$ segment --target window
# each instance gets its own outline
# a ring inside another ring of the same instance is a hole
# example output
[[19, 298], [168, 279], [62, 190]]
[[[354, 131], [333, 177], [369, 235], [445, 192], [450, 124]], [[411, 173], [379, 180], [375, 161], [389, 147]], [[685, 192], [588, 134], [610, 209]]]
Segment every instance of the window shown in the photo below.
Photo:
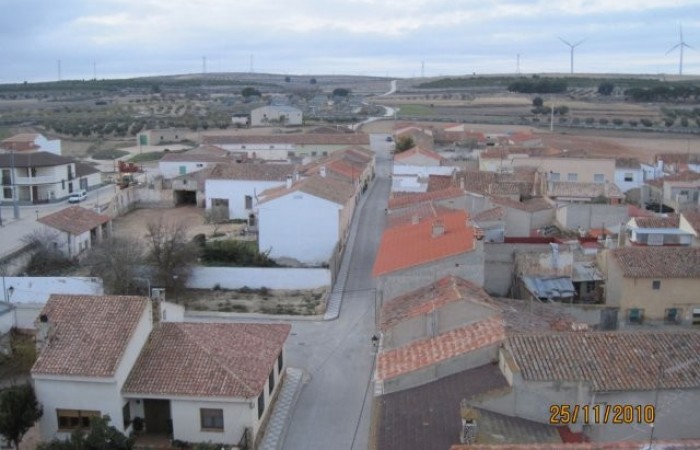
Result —
[[661, 285], [661, 281], [659, 280], [653, 280], [652, 283], [652, 289], [655, 290], [660, 290]]
[[264, 393], [263, 391], [258, 398], [257, 404], [258, 410], [258, 416], [259, 420], [262, 416], [264, 411], [265, 406]]
[[63, 190], [65, 190], [65, 180], [61, 180], [62, 191]]
[[196, 167], [200, 168], [204, 166], [205, 165], [201, 163], [197, 163], [196, 166]]
[[248, 209], [252, 209], [253, 205], [252, 204], [252, 197], [247, 195], [245, 197], [245, 208]]
[[323, 151], [322, 154], [324, 156], [328, 156], [328, 152], [327, 151]]
[[624, 181], [626, 182], [630, 182], [634, 181], [634, 174], [632, 173], [624, 173]]
[[317, 156], [317, 152], [316, 151], [312, 151], [311, 154], [313, 156]]
[[57, 409], [58, 427], [59, 431], [68, 431], [83, 428], [89, 428], [92, 418], [96, 417], [100, 417], [100, 411], [78, 410]]
[[550, 180], [553, 181], [559, 181], [560, 179], [560, 173], [554, 172], [550, 172]]
[[283, 355], [281, 351], [280, 353], [277, 360], [278, 366], [278, 373], [281, 373], [283, 366]]
[[200, 409], [200, 413], [201, 429], [207, 431], [223, 431], [224, 427], [223, 409], [205, 409]]
[[288, 151], [287, 154], [288, 157], [293, 157], [295, 156], [295, 152], [293, 151]]
[[567, 180], [571, 182], [575, 182], [578, 181], [578, 174], [576, 173], [568, 173], [567, 176]]
[[270, 394], [272, 394], [275, 385], [274, 372], [274, 367], [273, 369], [270, 373], [268, 379], [268, 385]]
[[123, 421], [123, 425], [125, 429], [130, 425], [131, 421], [131, 415], [129, 402], [128, 402], [123, 406], [122, 411]]
[[680, 310], [677, 308], [670, 308], [665, 310], [665, 322], [671, 324], [676, 324], [680, 323], [681, 315]]
[[695, 308], [693, 309], [692, 320], [692, 324], [695, 325], [700, 325], [700, 308]]
[[643, 322], [643, 318], [644, 310], [642, 309], [635, 308], [628, 310], [628, 319], [629, 323], [634, 324], [640, 324]]
[[6, 199], [11, 199], [12, 197], [12, 189], [10, 188], [4, 188], [3, 191], [3, 197]]
[[604, 174], [594, 174], [594, 182], [597, 183], [603, 183], [605, 182], [605, 178]]

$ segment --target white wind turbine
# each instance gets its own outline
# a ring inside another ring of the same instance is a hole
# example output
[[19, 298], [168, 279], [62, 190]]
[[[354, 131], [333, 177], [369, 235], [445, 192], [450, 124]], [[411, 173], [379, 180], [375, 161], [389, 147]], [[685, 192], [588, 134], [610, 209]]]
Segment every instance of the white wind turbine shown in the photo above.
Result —
[[565, 44], [570, 47], [570, 66], [571, 74], [575, 73], [574, 72], [574, 51], [577, 46], [578, 46], [585, 41], [583, 39], [575, 44], [572, 44], [560, 37], [557, 38], [560, 40]]
[[673, 51], [678, 48], [680, 49], [679, 71], [679, 75], [683, 75], [683, 65], [684, 47], [693, 49], [695, 48], [685, 43], [683, 36], [682, 26], [679, 24], [679, 35], [680, 39], [679, 43], [675, 45], [667, 51], [667, 55]]

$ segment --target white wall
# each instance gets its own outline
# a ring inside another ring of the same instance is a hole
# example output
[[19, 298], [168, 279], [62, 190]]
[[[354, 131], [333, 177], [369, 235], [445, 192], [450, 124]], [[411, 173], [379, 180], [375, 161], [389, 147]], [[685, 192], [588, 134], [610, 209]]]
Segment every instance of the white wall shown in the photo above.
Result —
[[0, 310], [0, 336], [2, 336], [11, 331], [11, 330], [15, 325], [15, 316], [14, 312], [12, 308], [7, 308], [3, 305]]
[[91, 277], [2, 277], [6, 290], [13, 286], [14, 290], [8, 300], [15, 304], [37, 303], [44, 304], [48, 299], [51, 294], [69, 294], [100, 295], [104, 294], [103, 282], [101, 278]]
[[42, 135], [40, 135], [35, 139], [34, 143], [39, 146], [41, 151], [44, 151], [59, 155], [61, 154], [61, 140], [49, 140]]
[[40, 422], [40, 427], [43, 441], [47, 441], [55, 438], [64, 439], [68, 438], [71, 433], [58, 433], [57, 409], [99, 410], [102, 415], [108, 414], [112, 420], [111, 424], [123, 433], [122, 412], [122, 407], [125, 402], [121, 398], [120, 389], [115, 380], [104, 379], [107, 382], [100, 382], [96, 379], [80, 379], [72, 377], [58, 377], [54, 379], [33, 375], [35, 389], [38, 401], [42, 404], [44, 412]]
[[229, 219], [248, 219], [249, 210], [245, 210], [245, 195], [253, 197], [253, 205], [255, 202], [255, 196], [260, 194], [265, 190], [271, 188], [285, 185], [286, 181], [253, 181], [231, 180], [209, 180], [205, 182], [206, 206], [207, 211], [212, 207], [212, 199], [217, 198], [228, 199], [229, 203]]
[[301, 192], [294, 192], [262, 204], [258, 208], [259, 232], [259, 248], [261, 252], [270, 251], [270, 258], [290, 257], [307, 264], [320, 264], [326, 262], [330, 259], [333, 249], [340, 238], [339, 233], [339, 213], [342, 207], [335, 203]]
[[[644, 182], [644, 174], [641, 168], [637, 169], [627, 168], [615, 168], [615, 176], [614, 183], [620, 188], [623, 193], [635, 188], [639, 188]], [[625, 174], [632, 174], [632, 181], [625, 181]]]
[[[253, 427], [257, 420], [257, 398], [247, 402], [243, 400], [224, 402], [218, 401], [190, 400], [172, 399], [170, 403], [171, 407], [171, 416], [173, 424], [173, 435], [174, 439], [190, 442], [206, 442], [236, 444], [241, 440], [245, 427]], [[224, 414], [224, 432], [201, 431], [200, 408], [215, 409], [222, 409]]]
[[165, 301], [160, 302], [161, 316], [161, 322], [184, 322], [185, 307], [181, 305]]
[[187, 288], [200, 289], [211, 289], [217, 284], [223, 289], [237, 289], [245, 286], [257, 289], [263, 287], [274, 289], [311, 289], [331, 285], [331, 275], [329, 269], [317, 268], [249, 268], [227, 267], [194, 267], [187, 283]]
[[437, 165], [429, 166], [409, 165], [395, 164], [393, 166], [392, 171], [393, 175], [419, 175], [422, 177], [427, 177], [430, 175], [452, 175], [456, 170], [456, 168], [451, 166], [441, 166]]
[[187, 162], [179, 161], [160, 161], [158, 165], [160, 172], [164, 179], [171, 179], [183, 175], [180, 172], [180, 166], [185, 166], [186, 170], [185, 174], [188, 174], [199, 171], [215, 163], [208, 162], [188, 161]]

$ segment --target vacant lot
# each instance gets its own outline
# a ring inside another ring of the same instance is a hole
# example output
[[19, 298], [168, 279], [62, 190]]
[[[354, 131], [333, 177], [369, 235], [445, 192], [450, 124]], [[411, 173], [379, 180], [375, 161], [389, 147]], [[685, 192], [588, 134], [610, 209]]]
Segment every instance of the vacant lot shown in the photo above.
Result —
[[177, 301], [185, 305], [187, 309], [195, 311], [207, 311], [230, 312], [275, 314], [298, 315], [314, 315], [322, 313], [325, 309], [327, 293], [327, 288], [321, 288], [310, 290], [274, 290], [265, 288], [257, 289], [242, 288], [235, 290], [187, 290]]

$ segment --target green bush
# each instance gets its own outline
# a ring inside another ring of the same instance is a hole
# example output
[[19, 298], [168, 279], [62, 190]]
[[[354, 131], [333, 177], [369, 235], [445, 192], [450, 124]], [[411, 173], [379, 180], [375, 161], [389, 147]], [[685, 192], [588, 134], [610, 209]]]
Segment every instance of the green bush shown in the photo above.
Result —
[[254, 243], [245, 241], [225, 240], [217, 241], [207, 242], [202, 251], [202, 261], [207, 265], [221, 265], [243, 267], [274, 267], [278, 265], [273, 260], [269, 258], [267, 253], [259, 253]]

